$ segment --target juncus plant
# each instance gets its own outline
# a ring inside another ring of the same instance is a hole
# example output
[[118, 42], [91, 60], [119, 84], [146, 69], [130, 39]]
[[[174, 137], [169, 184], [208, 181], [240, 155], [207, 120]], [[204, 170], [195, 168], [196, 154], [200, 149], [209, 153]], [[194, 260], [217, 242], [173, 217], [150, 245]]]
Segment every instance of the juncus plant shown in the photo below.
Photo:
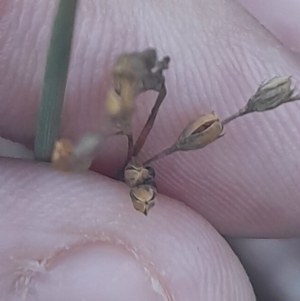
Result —
[[[140, 52], [124, 53], [117, 58], [112, 70], [113, 87], [108, 91], [105, 106], [108, 120], [116, 129], [115, 134], [126, 136], [128, 141], [128, 149], [126, 161], [124, 166], [117, 175], [117, 178], [124, 181], [130, 189], [129, 194], [135, 209], [147, 215], [149, 211], [155, 204], [155, 199], [157, 191], [155, 180], [155, 170], [149, 165], [154, 161], [176, 152], [198, 150], [208, 146], [223, 136], [224, 126], [238, 118], [250, 113], [267, 111], [289, 102], [299, 100], [300, 96], [293, 93], [291, 77], [287, 76], [277, 76], [261, 83], [257, 90], [240, 110], [221, 121], [214, 111], [201, 115], [187, 124], [173, 145], [159, 152], [151, 158], [139, 164], [137, 158], [152, 128], [160, 107], [167, 93], [163, 71], [168, 68], [170, 59], [167, 55], [161, 60], [157, 60], [157, 50], [150, 48]], [[94, 157], [95, 151], [104, 140], [105, 134], [92, 134], [88, 133], [75, 146], [69, 141], [62, 139], [56, 142], [52, 158], [53, 166], [57, 169], [73, 171], [88, 169]], [[158, 96], [154, 106], [136, 142], [132, 133], [132, 118], [134, 117], [136, 96], [148, 90], [158, 91]]]

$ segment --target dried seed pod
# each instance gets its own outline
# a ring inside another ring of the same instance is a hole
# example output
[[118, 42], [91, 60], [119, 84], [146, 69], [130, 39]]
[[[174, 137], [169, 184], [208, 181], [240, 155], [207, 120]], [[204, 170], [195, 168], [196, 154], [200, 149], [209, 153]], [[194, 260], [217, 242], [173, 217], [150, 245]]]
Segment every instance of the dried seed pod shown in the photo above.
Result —
[[156, 193], [157, 194], [156, 188], [151, 185], [140, 185], [131, 188], [130, 193], [131, 198], [133, 205], [136, 210], [141, 212], [147, 216], [148, 212], [155, 204]]
[[176, 142], [172, 148], [174, 153], [174, 150], [187, 151], [191, 150], [200, 149], [206, 146], [214, 141], [220, 137], [223, 129], [223, 126], [218, 117], [212, 111], [212, 113], [200, 116], [200, 117], [190, 123], [183, 131], [178, 138]]
[[266, 82], [261, 84], [258, 89], [256, 93], [251, 97], [246, 106], [244, 114], [251, 112], [258, 111], [256, 112], [261, 112], [273, 109], [284, 103], [295, 100], [299, 99], [299, 96], [293, 97], [294, 90], [290, 88], [292, 83], [291, 81], [291, 77], [283, 76], [279, 76], [273, 78]]
[[71, 170], [71, 159], [73, 151], [73, 145], [71, 141], [67, 139], [61, 139], [57, 141], [56, 140], [52, 154], [51, 163], [52, 161], [52, 167], [57, 170], [64, 171], [66, 172]]
[[151, 167], [138, 166], [135, 162], [132, 162], [127, 165], [125, 169], [124, 174], [125, 183], [130, 187], [139, 186], [137, 185], [144, 184], [149, 184], [153, 186], [155, 186], [155, 172], [153, 168]]
[[135, 91], [135, 95], [139, 94], [142, 87], [142, 79], [145, 75], [149, 73], [150, 71], [155, 65], [157, 58], [155, 49], [149, 49], [148, 51], [140, 52], [126, 53], [122, 54], [117, 58], [113, 68], [114, 87], [117, 93], [121, 95], [123, 81], [125, 79], [130, 82], [133, 87]]
[[164, 82], [163, 70], [168, 69], [168, 66], [170, 59], [168, 56], [165, 57], [160, 61], [157, 60], [157, 53], [155, 49], [150, 48], [141, 52], [137, 52], [127, 53], [122, 54], [117, 58], [113, 68], [114, 88], [118, 94], [122, 95], [123, 83], [124, 80], [128, 81], [131, 85], [133, 89], [133, 97], [145, 91], [150, 90], [160, 91], [161, 87]]

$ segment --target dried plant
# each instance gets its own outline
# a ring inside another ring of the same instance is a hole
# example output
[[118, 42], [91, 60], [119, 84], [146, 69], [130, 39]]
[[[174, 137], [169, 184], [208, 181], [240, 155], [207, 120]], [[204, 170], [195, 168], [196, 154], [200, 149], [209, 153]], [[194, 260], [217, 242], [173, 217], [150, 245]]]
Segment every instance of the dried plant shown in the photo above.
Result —
[[[292, 87], [291, 77], [277, 76], [261, 84], [255, 93], [242, 108], [222, 121], [218, 117], [214, 112], [203, 114], [194, 120], [188, 123], [176, 140], [174, 144], [153, 156], [142, 164], [138, 164], [136, 159], [152, 128], [160, 107], [167, 93], [163, 71], [168, 68], [170, 60], [168, 56], [159, 61], [155, 49], [148, 49], [142, 52], [125, 53], [118, 57], [113, 67], [113, 86], [107, 94], [105, 108], [110, 121], [118, 131], [116, 134], [126, 135], [128, 140], [128, 151], [125, 165], [121, 170], [123, 180], [130, 189], [129, 194], [135, 209], [147, 215], [150, 209], [154, 206], [157, 192], [154, 169], [148, 165], [152, 162], [178, 151], [189, 151], [201, 149], [207, 146], [223, 136], [222, 132], [225, 125], [237, 118], [253, 112], [264, 112], [275, 108], [285, 103], [300, 100], [300, 95], [295, 95]], [[88, 134], [80, 141], [74, 145], [66, 139], [62, 139], [56, 142], [52, 158], [52, 163], [54, 168], [66, 171], [71, 171], [87, 169], [90, 165], [100, 144], [108, 135]], [[156, 102], [144, 127], [135, 143], [132, 133], [132, 120], [134, 113], [134, 100], [136, 96], [148, 90], [153, 90], [159, 92]]]
[[[112, 90], [108, 92], [106, 100], [106, 111], [111, 121], [128, 139], [128, 152], [125, 166], [129, 161], [132, 155], [136, 156], [143, 145], [152, 127], [160, 105], [165, 97], [166, 91], [164, 84], [164, 80], [163, 71], [168, 68], [169, 61], [169, 57], [165, 57], [160, 61], [157, 60], [157, 54], [155, 49], [148, 49], [142, 52], [125, 53], [119, 56], [114, 64], [112, 73], [113, 79], [113, 86]], [[141, 93], [149, 90], [153, 90], [159, 92], [158, 98], [152, 112], [134, 148], [133, 141], [132, 130], [131, 126], [134, 107], [134, 98]]]
[[156, 188], [151, 185], [144, 184], [146, 185], [141, 185], [131, 188], [130, 192], [130, 196], [132, 200], [133, 205], [135, 209], [141, 212], [147, 216], [147, 215], [149, 211], [155, 204], [156, 193]]
[[147, 215], [149, 210], [155, 205], [156, 189], [155, 176], [155, 172], [153, 168], [149, 166], [139, 166], [136, 161], [133, 157], [132, 159], [125, 168], [124, 173], [124, 179], [126, 184], [131, 188], [130, 195], [133, 205], [136, 210], [140, 211], [146, 215]]

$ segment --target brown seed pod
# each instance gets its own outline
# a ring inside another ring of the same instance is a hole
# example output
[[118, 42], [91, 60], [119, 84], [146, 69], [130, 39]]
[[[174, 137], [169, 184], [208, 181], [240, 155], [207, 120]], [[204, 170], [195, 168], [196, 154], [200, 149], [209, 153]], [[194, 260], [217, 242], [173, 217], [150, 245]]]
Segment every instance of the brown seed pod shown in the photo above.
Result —
[[141, 212], [147, 216], [148, 212], [155, 204], [156, 193], [157, 194], [156, 188], [151, 185], [140, 185], [138, 186], [132, 187], [130, 191], [130, 195], [133, 205], [136, 210]]
[[187, 151], [191, 150], [200, 149], [206, 146], [214, 141], [220, 137], [223, 129], [223, 125], [213, 111], [212, 113], [200, 116], [200, 117], [190, 123], [183, 131], [178, 138], [176, 142], [172, 148], [181, 151]]
[[204, 115], [202, 115], [198, 118], [187, 125], [180, 135], [176, 141], [172, 146], [165, 149], [155, 155], [151, 158], [144, 162], [144, 165], [148, 165], [152, 162], [156, 160], [161, 159], [175, 152], [180, 151], [187, 151], [199, 149], [203, 148], [214, 141], [221, 137], [222, 135], [223, 126], [218, 117], [217, 117], [214, 112]]
[[155, 187], [155, 172], [153, 168], [151, 167], [138, 166], [138, 165], [132, 162], [127, 165], [125, 169], [124, 174], [125, 183], [130, 187], [139, 186], [137, 185], [144, 184], [150, 184]]

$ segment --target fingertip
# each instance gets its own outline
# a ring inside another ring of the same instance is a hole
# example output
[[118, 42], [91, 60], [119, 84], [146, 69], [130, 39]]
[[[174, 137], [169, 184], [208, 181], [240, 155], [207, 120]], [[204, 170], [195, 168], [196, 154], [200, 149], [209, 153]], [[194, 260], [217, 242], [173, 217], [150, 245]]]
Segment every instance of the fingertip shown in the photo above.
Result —
[[287, 47], [291, 50], [300, 54], [300, 41], [299, 37], [300, 33], [300, 18], [299, 20], [300, 3], [299, 1], [289, 0], [281, 1], [283, 0], [267, 0], [263, 1], [257, 0], [238, 0], [249, 12], [279, 40]]
[[[247, 276], [237, 258], [223, 238], [205, 219], [181, 202], [159, 195], [156, 204], [147, 217], [133, 209], [128, 195], [129, 191], [125, 185], [94, 173], [76, 174], [61, 173], [50, 170], [47, 164], [25, 162], [18, 160], [0, 159], [0, 185], [5, 186], [5, 190], [1, 190], [1, 201], [0, 238], [7, 237], [7, 233], [12, 233], [13, 239], [0, 239], [0, 259], [3, 271], [8, 270], [4, 279], [5, 286], [0, 287], [2, 295], [17, 282], [22, 293], [31, 292], [36, 298], [51, 293], [53, 297], [64, 296], [65, 299], [80, 300], [93, 296], [113, 297], [117, 300], [127, 297], [139, 296], [148, 301], [157, 300], [171, 301], [182, 300], [254, 300], [253, 292]], [[8, 253], [15, 258], [24, 260], [32, 264], [13, 264], [6, 258]], [[35, 268], [43, 263], [44, 269]]]

